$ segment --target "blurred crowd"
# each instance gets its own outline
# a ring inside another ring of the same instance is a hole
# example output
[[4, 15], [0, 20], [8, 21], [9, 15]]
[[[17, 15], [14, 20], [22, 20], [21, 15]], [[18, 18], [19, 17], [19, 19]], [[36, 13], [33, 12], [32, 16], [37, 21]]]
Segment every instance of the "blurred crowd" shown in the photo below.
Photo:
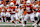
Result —
[[0, 22], [8, 22], [17, 23], [15, 22], [19, 23], [17, 22], [23, 23], [23, 21], [28, 21], [29, 17], [31, 22], [35, 22], [35, 18], [37, 20], [38, 15], [40, 12], [40, 0], [0, 0]]

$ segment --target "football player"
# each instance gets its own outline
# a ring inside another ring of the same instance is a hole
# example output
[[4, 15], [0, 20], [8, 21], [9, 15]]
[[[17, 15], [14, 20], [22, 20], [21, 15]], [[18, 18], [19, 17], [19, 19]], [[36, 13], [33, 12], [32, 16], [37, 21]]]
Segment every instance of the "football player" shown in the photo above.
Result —
[[37, 27], [38, 23], [39, 25], [40, 20], [40, 7], [38, 7], [39, 10], [34, 12], [36, 12], [35, 16], [38, 18], [36, 19], [38, 19], [36, 23], [35, 21], [34, 25], [33, 23], [34, 27]]
[[5, 7], [4, 7], [2, 8], [1, 9], [1, 18], [3, 23], [5, 19], [5, 23], [6, 22], [5, 17], [6, 19], [5, 12]]
[[38, 2], [38, 9], [39, 9], [37, 13], [36, 14], [37, 19], [38, 18], [37, 22], [33, 24], [35, 26], [33, 27], [37, 27], [38, 23], [39, 25], [40, 19], [40, 0]]
[[5, 9], [8, 10], [6, 12], [6, 16], [7, 22], [10, 22], [11, 18], [10, 15], [11, 17], [10, 13], [10, 9], [9, 8]]
[[16, 14], [17, 16], [15, 17], [19, 19], [16, 19], [21, 23], [22, 23], [21, 20], [22, 22], [22, 17], [23, 9], [20, 9], [17, 5]]
[[30, 1], [25, 2], [27, 3], [25, 7], [27, 9], [25, 11], [27, 12], [24, 18], [25, 21], [24, 22], [26, 26], [26, 20], [27, 22], [30, 16], [31, 23], [32, 22], [36, 21], [34, 19], [33, 7], [33, 3], [32, 5]]
[[11, 22], [16, 23], [14, 22], [16, 18], [15, 17], [15, 12], [16, 8], [15, 10], [16, 6], [15, 7], [13, 2], [11, 2], [9, 7], [11, 10], [11, 14], [10, 12], [11, 16]]

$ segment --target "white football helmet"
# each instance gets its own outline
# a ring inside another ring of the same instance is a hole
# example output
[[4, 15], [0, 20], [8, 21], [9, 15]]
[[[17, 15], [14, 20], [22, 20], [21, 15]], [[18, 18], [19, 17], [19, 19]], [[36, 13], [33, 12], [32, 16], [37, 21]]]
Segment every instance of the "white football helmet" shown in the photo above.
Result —
[[8, 6], [10, 5], [6, 5], [6, 8], [10, 7]]
[[10, 0], [12, 1], [14, 0]]
[[29, 5], [32, 3], [29, 1], [27, 1], [26, 4]]
[[12, 1], [10, 4], [11, 7], [13, 5], [14, 7], [14, 3]]

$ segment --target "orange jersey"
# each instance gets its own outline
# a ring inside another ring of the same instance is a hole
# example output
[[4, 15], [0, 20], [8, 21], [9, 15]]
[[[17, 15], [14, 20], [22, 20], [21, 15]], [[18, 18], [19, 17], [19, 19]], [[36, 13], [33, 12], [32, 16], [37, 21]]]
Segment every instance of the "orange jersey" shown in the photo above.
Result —
[[1, 9], [0, 7], [0, 11], [1, 13]]
[[14, 6], [9, 8], [11, 9], [11, 14], [15, 14], [16, 7]]
[[25, 4], [25, 8], [28, 6], [29, 7], [33, 6], [33, 4], [29, 4], [31, 5], [29, 6]]
[[10, 9], [15, 9], [17, 7], [13, 6], [14, 7], [9, 6]]
[[[27, 11], [28, 14], [33, 13], [32, 8], [33, 8], [33, 4], [30, 4], [29, 6], [25, 4], [25, 9], [26, 7]], [[29, 8], [29, 9], [28, 10], [28, 8]], [[25, 10], [25, 12], [26, 12], [26, 11]]]

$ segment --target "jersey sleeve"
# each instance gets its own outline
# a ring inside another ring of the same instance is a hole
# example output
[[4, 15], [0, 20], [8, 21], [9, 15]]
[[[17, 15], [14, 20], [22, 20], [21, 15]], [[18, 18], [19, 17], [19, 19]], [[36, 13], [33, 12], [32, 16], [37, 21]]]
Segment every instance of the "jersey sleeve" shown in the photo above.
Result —
[[27, 11], [26, 9], [23, 14], [24, 15], [26, 15]]

